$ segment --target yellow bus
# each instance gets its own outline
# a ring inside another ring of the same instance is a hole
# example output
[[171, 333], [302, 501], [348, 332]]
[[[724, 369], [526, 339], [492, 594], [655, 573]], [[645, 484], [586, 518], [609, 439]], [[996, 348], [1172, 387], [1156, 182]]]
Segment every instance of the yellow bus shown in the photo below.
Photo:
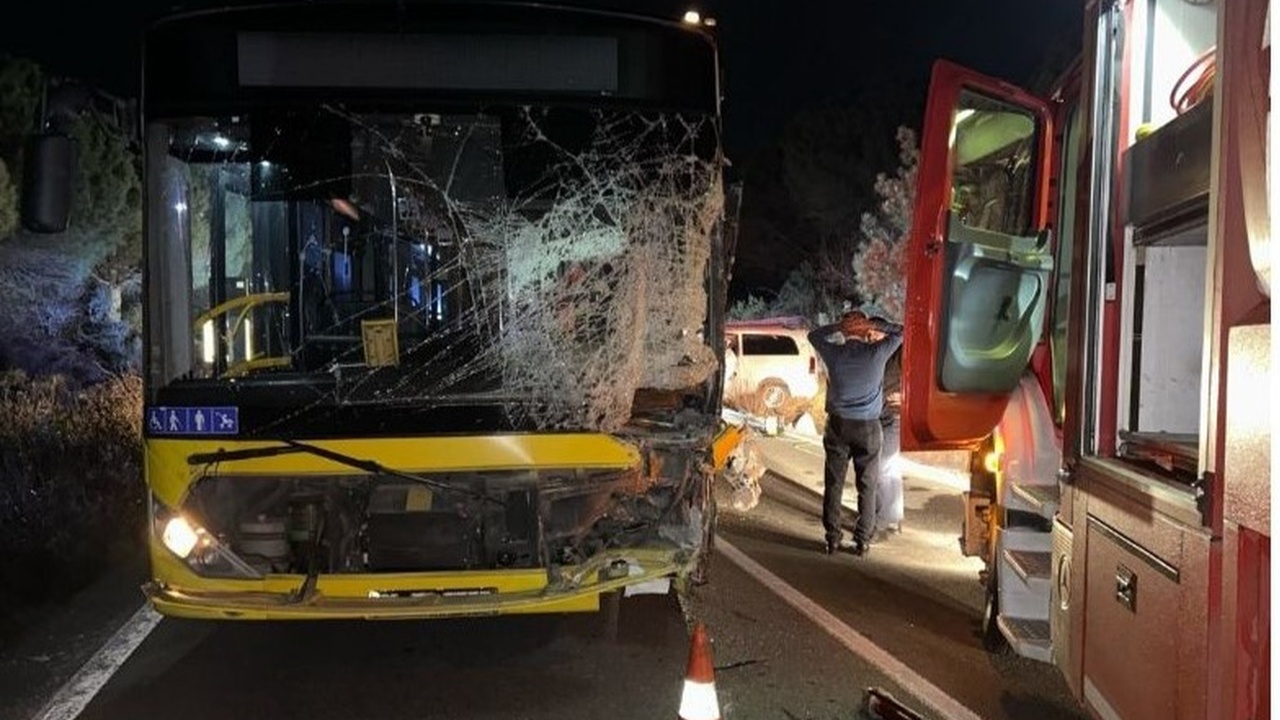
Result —
[[415, 618], [596, 610], [602, 592], [659, 590], [701, 577], [710, 551], [715, 516], [712, 488], [719, 452], [723, 316], [731, 231], [723, 181], [717, 48], [708, 22], [531, 5], [475, 3], [306, 3], [184, 13], [156, 22], [145, 35], [141, 134], [145, 185], [145, 471], [150, 511], [151, 604], [165, 615], [211, 619]]

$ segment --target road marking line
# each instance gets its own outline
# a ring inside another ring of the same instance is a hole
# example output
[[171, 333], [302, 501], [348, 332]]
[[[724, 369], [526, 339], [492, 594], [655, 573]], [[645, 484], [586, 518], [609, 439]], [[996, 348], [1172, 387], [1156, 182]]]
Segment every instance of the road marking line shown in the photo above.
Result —
[[144, 604], [55, 694], [35, 717], [39, 720], [71, 720], [77, 717], [118, 669], [163, 617], [148, 604]]
[[975, 713], [939, 688], [928, 681], [782, 579], [748, 556], [718, 534], [715, 541], [716, 550], [755, 578], [826, 631], [849, 650], [869, 662], [902, 688], [923, 702], [947, 720], [982, 720]]

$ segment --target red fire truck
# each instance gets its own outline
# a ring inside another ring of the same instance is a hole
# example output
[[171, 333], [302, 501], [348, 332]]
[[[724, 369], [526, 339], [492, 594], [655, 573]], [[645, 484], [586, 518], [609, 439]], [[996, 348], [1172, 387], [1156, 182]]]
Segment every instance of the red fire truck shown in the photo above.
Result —
[[983, 627], [990, 642], [1057, 665], [1082, 705], [1102, 720], [1151, 718], [1240, 719], [1269, 717], [1270, 443], [1270, 241], [1268, 204], [1269, 0], [1089, 0], [1082, 57], [1052, 96], [1042, 98], [943, 61], [935, 67], [924, 124], [914, 223], [910, 238], [905, 357], [904, 449], [970, 448], [974, 464], [961, 545], [986, 560], [987, 612]]

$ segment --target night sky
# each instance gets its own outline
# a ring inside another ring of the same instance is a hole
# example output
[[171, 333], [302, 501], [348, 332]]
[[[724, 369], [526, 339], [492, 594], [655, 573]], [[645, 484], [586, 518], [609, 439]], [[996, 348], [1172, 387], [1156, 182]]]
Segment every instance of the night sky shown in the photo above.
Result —
[[[1084, 0], [703, 0], [569, 0], [578, 4], [603, 5], [678, 16], [683, 8], [695, 6], [718, 19], [726, 81], [726, 125], [730, 155], [748, 152], [773, 140], [790, 114], [813, 104], [855, 96], [884, 97], [885, 102], [904, 106], [904, 123], [923, 97], [930, 63], [941, 56], [1016, 82], [1027, 82], [1036, 72], [1048, 46], [1080, 36]], [[16, 23], [11, 16], [0, 29], [0, 52], [33, 58], [54, 71], [80, 77], [124, 97], [137, 93], [139, 37], [148, 19], [178, 5], [169, 0], [136, 0], [120, 3], [91, 0], [42, 0], [23, 9], [31, 23]]]

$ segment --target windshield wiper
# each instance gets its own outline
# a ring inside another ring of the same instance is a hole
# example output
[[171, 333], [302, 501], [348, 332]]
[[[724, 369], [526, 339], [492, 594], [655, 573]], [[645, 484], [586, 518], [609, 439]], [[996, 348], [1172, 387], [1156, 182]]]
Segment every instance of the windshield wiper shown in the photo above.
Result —
[[387, 467], [378, 462], [341, 453], [294, 440], [280, 440], [281, 445], [233, 450], [220, 449], [213, 452], [188, 455], [188, 465], [207, 465], [238, 460], [268, 457], [304, 452], [372, 474], [393, 477], [417, 483], [441, 492], [459, 494], [506, 507], [506, 503], [483, 493], [450, 485], [424, 476]]

